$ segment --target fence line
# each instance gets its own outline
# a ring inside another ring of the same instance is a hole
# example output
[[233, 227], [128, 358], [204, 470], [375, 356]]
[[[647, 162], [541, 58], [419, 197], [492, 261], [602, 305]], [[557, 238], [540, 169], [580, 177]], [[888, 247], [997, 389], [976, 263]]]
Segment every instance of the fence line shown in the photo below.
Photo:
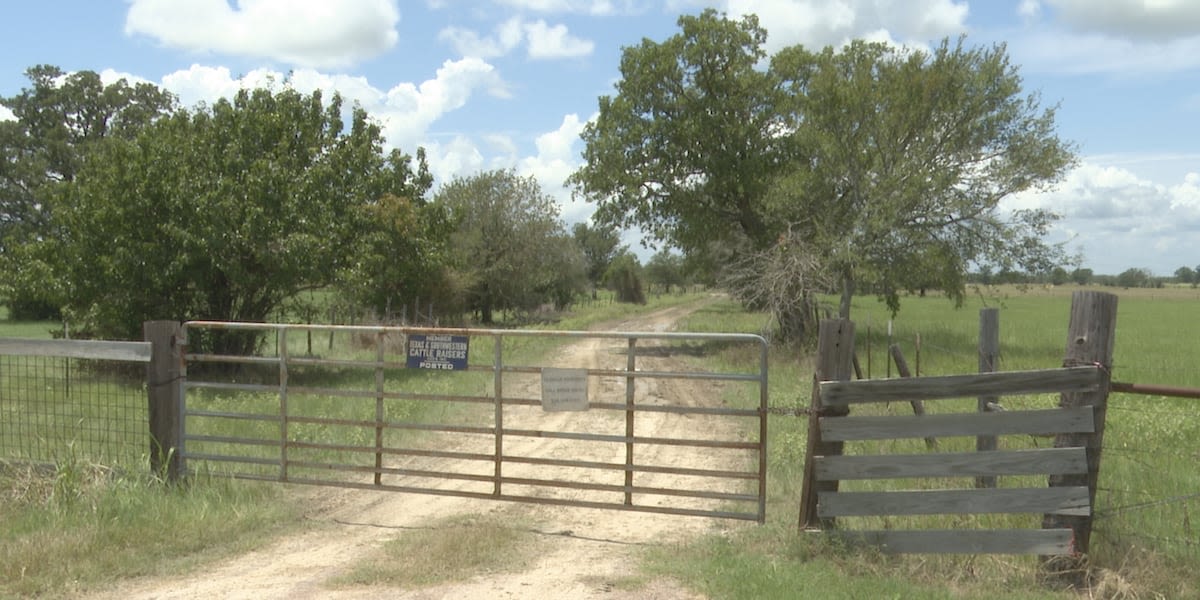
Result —
[[112, 464], [130, 463], [146, 456], [148, 445], [147, 405], [144, 370], [132, 365], [149, 360], [149, 344], [134, 342], [97, 342], [93, 341], [0, 339], [0, 460], [52, 463], [73, 460], [82, 460]]

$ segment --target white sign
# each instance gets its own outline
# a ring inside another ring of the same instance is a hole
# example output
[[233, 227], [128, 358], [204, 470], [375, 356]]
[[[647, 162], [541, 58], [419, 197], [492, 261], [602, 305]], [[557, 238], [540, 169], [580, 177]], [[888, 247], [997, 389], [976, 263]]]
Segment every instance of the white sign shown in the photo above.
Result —
[[588, 378], [586, 369], [543, 368], [541, 372], [542, 405], [544, 411], [550, 412], [569, 411], [586, 411], [588, 407]]

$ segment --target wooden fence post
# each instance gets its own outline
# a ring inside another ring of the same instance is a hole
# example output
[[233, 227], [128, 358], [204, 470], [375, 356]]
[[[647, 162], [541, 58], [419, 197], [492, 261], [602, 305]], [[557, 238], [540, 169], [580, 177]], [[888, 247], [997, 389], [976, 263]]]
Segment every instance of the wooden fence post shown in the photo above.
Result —
[[854, 325], [852, 321], [841, 319], [829, 319], [820, 321], [816, 371], [814, 378], [801, 497], [799, 523], [801, 529], [816, 527], [827, 529], [833, 527], [833, 519], [817, 519], [817, 492], [838, 491], [838, 481], [816, 481], [814, 457], [819, 456], [836, 456], [842, 453], [844, 442], [826, 442], [821, 440], [819, 418], [845, 416], [849, 413], [849, 406], [823, 408], [820, 400], [819, 381], [846, 381], [851, 379], [854, 350]]
[[[984, 308], [980, 310], [978, 353], [978, 368], [980, 373], [991, 373], [997, 370], [999, 354], [999, 308]], [[976, 442], [976, 451], [995, 451], [998, 447], [997, 436], [978, 436]], [[994, 396], [980, 396], [978, 400], [978, 412], [991, 412], [991, 406], [999, 400]], [[975, 488], [997, 488], [997, 478], [993, 476], [981, 476], [976, 478]]]
[[[902, 378], [911, 378], [912, 374], [903, 355], [899, 344], [892, 344], [889, 348], [891, 356], [897, 367], [897, 373]], [[915, 416], [924, 416], [926, 412], [923, 401], [919, 399], [909, 401]], [[935, 449], [939, 446], [935, 437], [929, 436], [923, 438], [928, 449]]]
[[1090, 433], [1060, 434], [1056, 437], [1055, 447], [1085, 447], [1088, 469], [1086, 474], [1049, 476], [1050, 487], [1087, 485], [1089, 490], [1089, 504], [1092, 509], [1087, 516], [1044, 515], [1042, 528], [1055, 528], [1070, 527], [1073, 531], [1075, 556], [1044, 558], [1043, 568], [1052, 574], [1061, 574], [1069, 578], [1080, 577], [1083, 565], [1082, 556], [1089, 552], [1096, 491], [1100, 464], [1114, 345], [1118, 296], [1109, 293], [1077, 291], [1073, 294], [1064, 366], [1098, 365], [1102, 370], [1098, 390], [1088, 392], [1062, 393], [1059, 405], [1064, 408], [1092, 406], [1094, 416], [1094, 431]]
[[169, 481], [176, 481], [182, 476], [184, 464], [179, 454], [182, 440], [182, 414], [181, 379], [183, 375], [181, 353], [183, 340], [181, 323], [173, 321], [148, 321], [143, 324], [144, 340], [152, 343], [151, 360], [147, 367], [148, 415], [150, 438], [150, 466], [153, 473], [162, 475]]

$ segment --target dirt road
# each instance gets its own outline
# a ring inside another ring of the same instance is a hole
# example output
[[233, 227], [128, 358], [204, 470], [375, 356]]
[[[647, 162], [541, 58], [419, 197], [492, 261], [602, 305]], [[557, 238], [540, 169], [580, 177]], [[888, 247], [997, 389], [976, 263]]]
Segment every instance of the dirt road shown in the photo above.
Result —
[[[649, 545], [666, 543], [717, 528], [738, 527], [735, 523], [692, 517], [484, 501], [449, 497], [323, 488], [294, 490], [312, 498], [310, 517], [318, 526], [297, 535], [286, 537], [250, 553], [225, 560], [184, 577], [132, 581], [98, 598], [130, 599], [235, 598], [393, 598], [420, 599], [503, 598], [606, 599], [617, 600], [639, 598], [674, 600], [699, 598], [674, 581], [662, 580], [630, 583], [639, 552]], [[518, 521], [536, 523], [536, 558], [521, 572], [465, 577], [459, 581], [421, 589], [365, 588], [331, 588], [327, 582], [379, 548], [383, 542], [453, 515], [488, 514], [519, 515]], [[531, 412], [505, 417], [505, 426], [562, 431], [611, 430], [613, 418], [594, 411], [562, 413]], [[565, 346], [553, 361], [556, 367], [624, 368], [623, 340], [588, 339]], [[719, 404], [719, 386], [699, 381], [638, 379], [638, 402], [671, 401]], [[650, 413], [640, 413], [637, 435], [694, 438], [697, 422]], [[604, 329], [635, 331], [667, 331], [693, 307], [669, 309], [619, 323], [606, 323]], [[524, 446], [511, 449], [526, 455], [553, 454], [561, 440], [530, 438], [505, 442]], [[728, 460], [693, 453], [689, 456], [673, 455], [676, 466], [729, 469]], [[624, 385], [602, 383], [589, 390], [591, 401], [624, 402]], [[505, 393], [536, 394], [537, 379], [506, 378]], [[671, 369], [681, 359], [663, 356], [638, 359], [645, 369]], [[578, 460], [623, 461], [613, 455], [577, 455]], [[672, 475], [661, 475], [652, 485], [666, 487], [673, 487]], [[737, 427], [714, 420], [702, 427]], [[539, 477], [554, 476], [539, 466]]]

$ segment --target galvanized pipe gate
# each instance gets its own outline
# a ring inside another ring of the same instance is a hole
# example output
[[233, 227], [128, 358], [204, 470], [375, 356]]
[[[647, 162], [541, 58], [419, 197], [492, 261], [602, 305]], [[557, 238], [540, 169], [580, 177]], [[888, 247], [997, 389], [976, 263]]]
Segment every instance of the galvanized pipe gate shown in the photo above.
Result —
[[[194, 341], [221, 331], [267, 334], [261, 351], [239, 356], [183, 351], [183, 426], [179, 454], [187, 472], [206, 471], [250, 479], [582, 507], [764, 521], [766, 488], [767, 386], [767, 342], [757, 335], [653, 332], [598, 332], [272, 324], [193, 321], [184, 324], [184, 338]], [[751, 368], [729, 372], [703, 371], [681, 355], [720, 352]], [[524, 350], [538, 345], [530, 356], [555, 349], [542, 347], [556, 342], [578, 352], [563, 351], [545, 367], [512, 364]]]

